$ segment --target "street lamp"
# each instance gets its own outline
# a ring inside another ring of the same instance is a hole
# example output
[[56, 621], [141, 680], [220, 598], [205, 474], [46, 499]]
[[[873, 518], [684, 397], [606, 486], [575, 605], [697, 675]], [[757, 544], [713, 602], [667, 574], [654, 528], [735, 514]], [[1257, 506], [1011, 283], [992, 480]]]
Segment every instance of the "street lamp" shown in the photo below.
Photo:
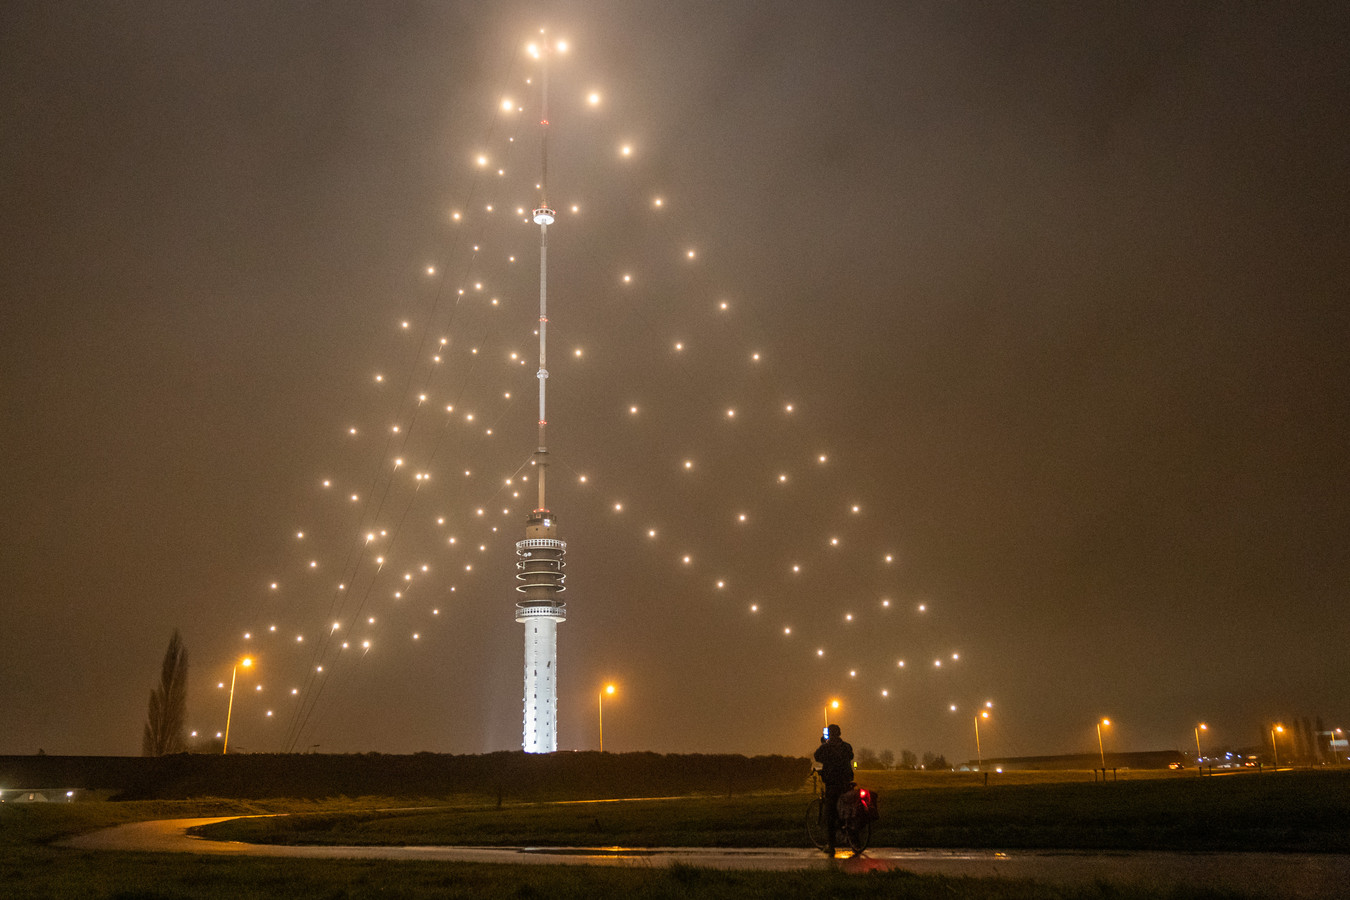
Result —
[[827, 729], [829, 725], [829, 715], [831, 710], [838, 710], [840, 707], [840, 702], [836, 699], [829, 701], [824, 708], [824, 723]]
[[1197, 749], [1197, 766], [1201, 771], [1203, 775], [1203, 760], [1199, 736], [1199, 730], [1207, 730], [1207, 725], [1204, 723], [1199, 723], [1195, 728], [1195, 737]]
[[1271, 731], [1271, 735], [1275, 769], [1278, 770], [1278, 749], [1276, 741], [1276, 734], [1278, 733], [1282, 734], [1285, 730], [1282, 725], [1276, 724]]
[[975, 740], [977, 749], [977, 770], [982, 767], [982, 754], [980, 746], [979, 729], [980, 718], [989, 719], [989, 713], [987, 709], [981, 711], [974, 719]]
[[250, 657], [245, 657], [233, 667], [229, 698], [229, 702], [227, 708], [227, 721], [223, 739], [222, 750], [223, 755], [227, 752], [228, 744], [230, 722], [232, 714], [232, 706], [237, 673], [239, 667], [249, 668], [253, 663]]
[[612, 696], [615, 692], [616, 688], [613, 684], [607, 684], [598, 694], [598, 716], [600, 747], [600, 751], [603, 752], [603, 698], [607, 694]]
[[1099, 752], [1101, 757], [1102, 767], [1105, 770], [1104, 746], [1102, 741], [1101, 728], [1103, 725], [1110, 726], [1111, 724], [1110, 720], [1103, 718], [1096, 726], [1097, 735], [1099, 743]]

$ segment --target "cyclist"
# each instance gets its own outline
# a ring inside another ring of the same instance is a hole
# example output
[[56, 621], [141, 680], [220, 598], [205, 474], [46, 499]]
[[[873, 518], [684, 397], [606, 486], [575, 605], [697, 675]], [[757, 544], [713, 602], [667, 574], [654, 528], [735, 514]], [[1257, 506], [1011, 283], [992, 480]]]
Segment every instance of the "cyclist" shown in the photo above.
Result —
[[815, 751], [814, 758], [820, 766], [820, 775], [825, 787], [824, 808], [826, 821], [825, 826], [828, 843], [825, 853], [831, 857], [836, 856], [835, 835], [838, 822], [838, 799], [853, 785], [853, 749], [850, 744], [842, 740], [840, 725], [828, 724], [826, 731], [826, 738]]

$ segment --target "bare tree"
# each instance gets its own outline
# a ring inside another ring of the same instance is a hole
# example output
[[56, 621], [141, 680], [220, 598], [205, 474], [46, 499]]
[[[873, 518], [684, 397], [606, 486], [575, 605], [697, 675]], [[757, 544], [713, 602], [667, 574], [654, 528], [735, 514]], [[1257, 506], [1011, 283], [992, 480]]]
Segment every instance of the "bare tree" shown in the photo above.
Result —
[[186, 734], [188, 658], [179, 633], [175, 628], [162, 664], [159, 686], [150, 692], [148, 717], [143, 734], [143, 756], [159, 756], [183, 752], [187, 749]]
[[860, 769], [880, 769], [882, 766], [875, 751], [869, 748], [864, 747], [860, 747], [855, 758], [856, 760], [856, 767]]

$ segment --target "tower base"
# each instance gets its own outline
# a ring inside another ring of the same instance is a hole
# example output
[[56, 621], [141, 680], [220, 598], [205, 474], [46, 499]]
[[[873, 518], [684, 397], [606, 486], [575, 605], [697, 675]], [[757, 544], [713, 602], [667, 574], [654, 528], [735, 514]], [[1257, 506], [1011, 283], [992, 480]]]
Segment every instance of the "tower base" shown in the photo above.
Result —
[[557, 688], [556, 684], [557, 626], [560, 619], [547, 615], [534, 615], [523, 618], [525, 629], [524, 658], [524, 693], [523, 750], [528, 753], [551, 753], [557, 751]]

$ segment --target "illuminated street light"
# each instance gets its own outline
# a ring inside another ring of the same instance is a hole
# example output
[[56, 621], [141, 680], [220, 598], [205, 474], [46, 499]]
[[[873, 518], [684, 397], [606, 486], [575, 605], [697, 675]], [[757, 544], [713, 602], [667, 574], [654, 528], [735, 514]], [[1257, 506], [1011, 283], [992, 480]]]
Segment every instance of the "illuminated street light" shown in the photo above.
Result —
[[239, 667], [249, 668], [252, 664], [252, 659], [247, 656], [233, 667], [229, 698], [229, 702], [227, 708], [227, 721], [223, 739], [222, 750], [222, 756], [227, 752], [230, 724], [232, 713], [232, 706], [237, 672]]
[[829, 715], [831, 710], [838, 710], [840, 707], [840, 702], [836, 699], [829, 701], [824, 708], [824, 722], [827, 729], [829, 724]]
[[1282, 725], [1277, 724], [1271, 729], [1271, 734], [1274, 762], [1275, 769], [1278, 770], [1278, 749], [1276, 739], [1276, 733], [1282, 734], [1285, 730]]
[[1195, 737], [1197, 749], [1197, 766], [1201, 771], [1203, 775], [1203, 760], [1199, 736], [1199, 730], [1207, 730], [1207, 725], [1204, 723], [1199, 723], [1195, 729]]
[[603, 699], [606, 694], [613, 696], [617, 688], [612, 684], [607, 684], [598, 694], [598, 717], [599, 731], [600, 751], [603, 752]]
[[981, 718], [989, 719], [989, 713], [987, 709], [982, 711], [974, 717], [975, 740], [977, 749], [977, 771], [982, 765], [982, 757], [979, 734], [979, 724]]
[[1102, 767], [1105, 770], [1104, 746], [1102, 741], [1101, 728], [1104, 725], [1109, 727], [1111, 724], [1110, 720], [1103, 718], [1096, 726], [1098, 741], [1099, 739], [1099, 752], [1101, 757]]

